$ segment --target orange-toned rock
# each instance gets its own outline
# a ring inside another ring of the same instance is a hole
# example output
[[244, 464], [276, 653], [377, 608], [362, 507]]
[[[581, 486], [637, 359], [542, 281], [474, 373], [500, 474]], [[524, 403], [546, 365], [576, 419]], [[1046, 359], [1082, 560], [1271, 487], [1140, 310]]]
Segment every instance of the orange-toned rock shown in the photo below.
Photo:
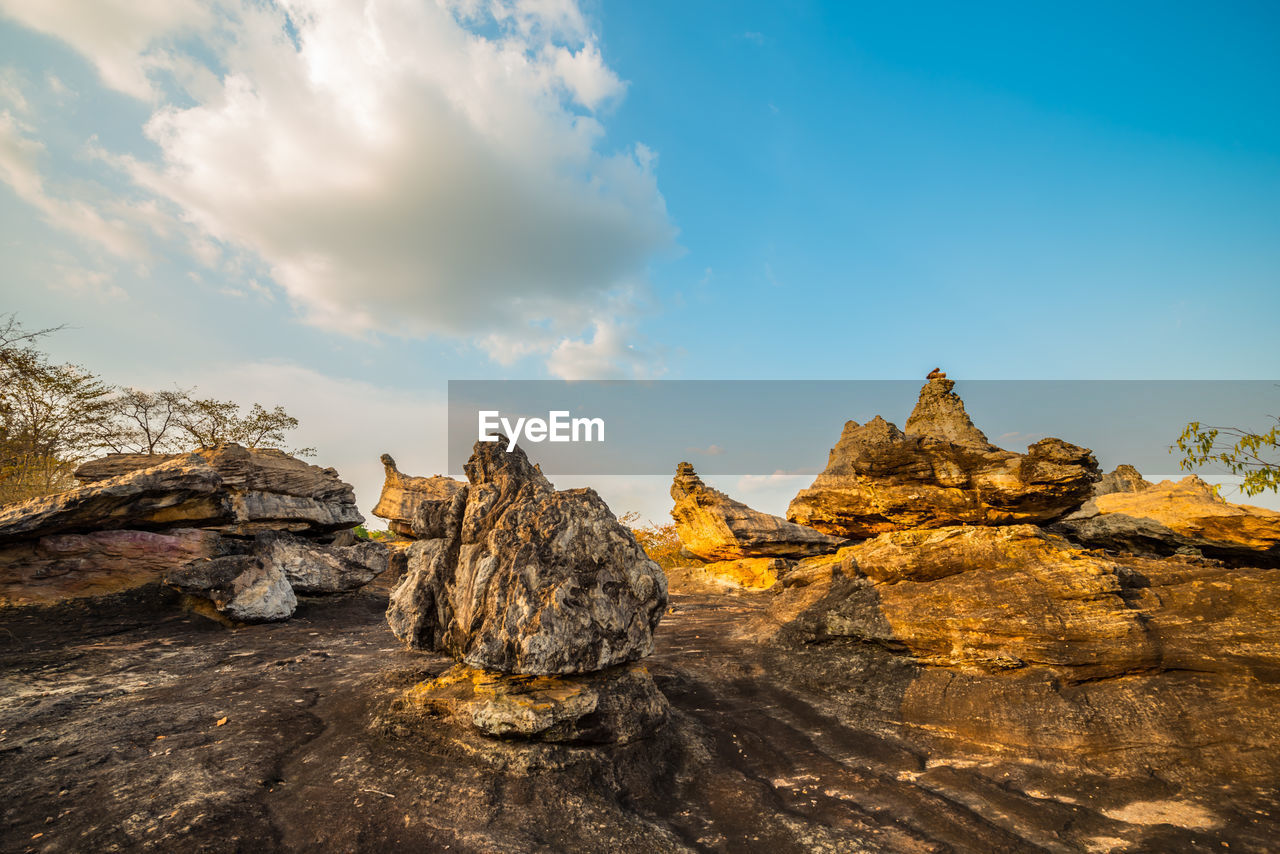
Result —
[[1169, 554], [1176, 551], [1193, 552], [1238, 563], [1253, 563], [1270, 566], [1280, 562], [1280, 512], [1225, 501], [1204, 480], [1192, 475], [1177, 481], [1166, 481], [1153, 485], [1144, 482], [1133, 489], [1099, 494], [1055, 527], [1069, 537], [1091, 547], [1142, 554]]
[[734, 560], [720, 561], [707, 563], [700, 567], [701, 571], [718, 580], [725, 581], [750, 590], [765, 590], [771, 588], [787, 571], [794, 562], [779, 558], [741, 558]]
[[861, 539], [892, 531], [918, 527], [942, 527], [955, 524], [994, 525], [1049, 522], [1071, 512], [1089, 498], [1100, 473], [1091, 451], [1051, 437], [1032, 444], [1024, 455], [994, 447], [971, 423], [951, 381], [941, 377], [927, 383], [905, 432], [878, 416], [865, 424], [849, 421], [830, 455], [826, 469], [792, 500], [786, 515], [789, 520], [833, 535]]
[[734, 561], [744, 558], [785, 557], [796, 558], [832, 552], [845, 544], [844, 540], [751, 508], [720, 491], [706, 487], [689, 462], [680, 462], [670, 492], [675, 504], [670, 514], [675, 521], [677, 534], [686, 550], [699, 558], [710, 561]]

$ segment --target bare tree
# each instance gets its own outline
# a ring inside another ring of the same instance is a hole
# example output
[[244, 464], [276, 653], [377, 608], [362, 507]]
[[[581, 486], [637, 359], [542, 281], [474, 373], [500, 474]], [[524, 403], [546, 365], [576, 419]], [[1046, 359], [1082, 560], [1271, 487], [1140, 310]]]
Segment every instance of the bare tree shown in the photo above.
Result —
[[187, 444], [180, 425], [185, 411], [191, 402], [188, 391], [180, 389], [151, 392], [134, 388], [126, 388], [111, 401], [116, 423], [104, 442], [111, 450], [121, 453], [160, 454], [185, 450]]

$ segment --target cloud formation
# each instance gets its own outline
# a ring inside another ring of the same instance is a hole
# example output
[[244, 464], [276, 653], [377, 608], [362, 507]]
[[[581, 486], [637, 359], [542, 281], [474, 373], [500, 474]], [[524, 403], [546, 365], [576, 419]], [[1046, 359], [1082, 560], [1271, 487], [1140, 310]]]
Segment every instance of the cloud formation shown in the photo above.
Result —
[[[89, 14], [66, 0], [30, 4], [0, 0], [0, 7], [27, 26], [57, 36], [88, 58], [107, 86], [155, 105], [144, 131], [160, 150], [157, 158], [99, 152], [175, 215], [206, 264], [263, 268], [310, 323], [351, 333], [439, 334], [473, 338], [500, 360], [516, 352], [545, 355], [557, 376], [633, 375], [635, 349], [617, 337], [629, 328], [627, 295], [642, 290], [649, 261], [674, 247], [675, 233], [654, 175], [655, 154], [641, 144], [608, 148], [600, 115], [621, 97], [626, 86], [608, 66], [577, 4], [566, 0], [414, 2], [407, 0], [280, 0], [279, 4], [104, 1]], [[33, 150], [10, 147], [8, 154], [30, 165]]]

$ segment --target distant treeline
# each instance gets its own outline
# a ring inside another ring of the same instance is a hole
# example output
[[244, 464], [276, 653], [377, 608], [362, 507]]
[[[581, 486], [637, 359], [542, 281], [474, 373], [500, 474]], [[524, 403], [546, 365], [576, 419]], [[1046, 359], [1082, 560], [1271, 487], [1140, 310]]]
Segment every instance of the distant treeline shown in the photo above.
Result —
[[[55, 363], [39, 346], [42, 340], [63, 327], [26, 330], [14, 314], [0, 315], [0, 504], [65, 490], [74, 484], [73, 472], [83, 461], [110, 452], [153, 454], [175, 453], [232, 442], [251, 447], [285, 448], [286, 434], [300, 423], [279, 406], [269, 409], [255, 402], [246, 414], [236, 402], [196, 397], [192, 388], [154, 391], [110, 385], [84, 366]], [[309, 456], [314, 449], [290, 449], [290, 453]]]

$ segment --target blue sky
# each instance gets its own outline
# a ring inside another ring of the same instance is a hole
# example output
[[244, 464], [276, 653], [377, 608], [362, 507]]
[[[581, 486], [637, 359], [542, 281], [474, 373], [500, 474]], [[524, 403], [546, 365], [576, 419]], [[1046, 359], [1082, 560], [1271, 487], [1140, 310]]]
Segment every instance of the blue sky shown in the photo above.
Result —
[[[88, 364], [116, 383], [154, 387], [176, 383], [219, 396], [284, 404], [304, 420], [302, 440], [356, 483], [366, 505], [378, 481], [377, 453], [388, 449], [412, 472], [443, 467], [443, 402], [447, 379], [579, 377], [756, 378], [913, 378], [939, 363], [955, 378], [1274, 378], [1280, 280], [1280, 14], [1273, 4], [877, 4], [466, 2], [133, 3], [0, 0], [0, 221], [5, 309], [32, 326], [71, 325], [48, 343], [55, 356]], [[621, 491], [611, 501], [655, 510], [662, 499]]]

